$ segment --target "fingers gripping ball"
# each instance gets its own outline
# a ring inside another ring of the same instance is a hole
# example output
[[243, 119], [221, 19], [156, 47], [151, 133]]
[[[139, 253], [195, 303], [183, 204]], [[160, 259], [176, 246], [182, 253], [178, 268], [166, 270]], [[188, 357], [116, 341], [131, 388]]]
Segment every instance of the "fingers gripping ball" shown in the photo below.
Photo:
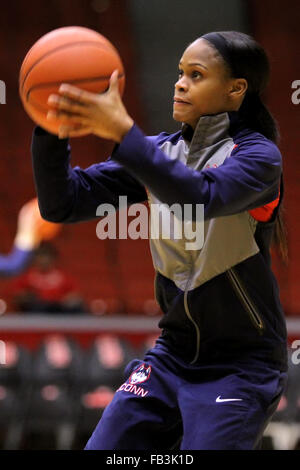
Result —
[[58, 119], [54, 120], [47, 120], [47, 112], [51, 109], [47, 102], [50, 94], [57, 94], [61, 83], [67, 83], [94, 93], [100, 93], [106, 91], [109, 86], [109, 79], [114, 70], [118, 69], [119, 89], [122, 96], [125, 84], [125, 77], [123, 65], [118, 52], [108, 39], [97, 32], [87, 28], [74, 26], [60, 28], [50, 32], [39, 39], [28, 52], [21, 67], [19, 79], [19, 91], [22, 102], [26, 111], [33, 121], [51, 133], [58, 134], [58, 130], [61, 123]]

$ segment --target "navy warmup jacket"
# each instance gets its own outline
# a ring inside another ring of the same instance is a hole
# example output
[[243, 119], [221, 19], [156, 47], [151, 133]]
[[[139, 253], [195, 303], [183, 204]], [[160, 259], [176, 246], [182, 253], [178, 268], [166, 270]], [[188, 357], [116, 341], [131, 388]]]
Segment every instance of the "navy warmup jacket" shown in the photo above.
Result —
[[[146, 137], [135, 124], [107, 161], [95, 164], [86, 169], [70, 167], [70, 147], [67, 139], [60, 140], [40, 128], [35, 128], [32, 145], [33, 167], [41, 215], [49, 221], [71, 223], [95, 218], [97, 207], [102, 203], [110, 203], [118, 208], [119, 196], [126, 195], [130, 204], [147, 200], [152, 204], [204, 205], [204, 243], [199, 250], [186, 250], [185, 239], [168, 238], [149, 239], [156, 276], [155, 285], [156, 297], [164, 314], [159, 324], [162, 330], [162, 336], [172, 350], [191, 364], [227, 361], [231, 358], [256, 357], [281, 370], [287, 370], [286, 328], [276, 280], [271, 269], [270, 244], [276, 216], [283, 196], [282, 159], [278, 147], [261, 134], [248, 128], [240, 118], [237, 111], [201, 117], [194, 132], [185, 125], [178, 133]], [[270, 215], [266, 220], [257, 216], [263, 211]], [[197, 222], [193, 217], [189, 222], [194, 226]]]

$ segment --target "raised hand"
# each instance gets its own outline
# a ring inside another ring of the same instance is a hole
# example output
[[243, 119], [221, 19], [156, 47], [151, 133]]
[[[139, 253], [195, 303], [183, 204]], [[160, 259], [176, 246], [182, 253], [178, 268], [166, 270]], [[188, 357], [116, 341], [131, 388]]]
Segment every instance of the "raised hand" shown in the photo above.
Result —
[[116, 142], [120, 142], [130, 129], [134, 122], [127, 112], [120, 95], [118, 81], [118, 72], [116, 69], [111, 76], [110, 81], [109, 88], [106, 92], [99, 94], [91, 93], [68, 84], [62, 84], [59, 89], [59, 95], [49, 95], [48, 104], [53, 108], [48, 112], [47, 119], [57, 118], [62, 121], [59, 131], [59, 138], [77, 137], [92, 133], [106, 139], [110, 139]]

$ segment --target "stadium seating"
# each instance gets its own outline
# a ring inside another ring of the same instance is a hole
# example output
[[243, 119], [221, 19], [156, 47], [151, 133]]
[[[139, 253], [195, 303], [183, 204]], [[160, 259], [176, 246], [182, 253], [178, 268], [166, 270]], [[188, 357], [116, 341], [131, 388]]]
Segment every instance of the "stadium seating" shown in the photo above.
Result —
[[13, 450], [18, 449], [21, 445], [25, 421], [25, 417], [31, 393], [32, 383], [32, 362], [30, 354], [26, 349], [11, 341], [7, 341], [5, 351], [5, 364], [0, 364], [0, 448], [6, 450]]
[[273, 448], [277, 450], [294, 450], [300, 443], [300, 365], [295, 363], [293, 356], [293, 350], [289, 350], [289, 361], [288, 380], [285, 392], [281, 399], [277, 409], [265, 432], [265, 437], [271, 437]]
[[126, 365], [136, 355], [129, 343], [113, 335], [102, 335], [97, 337], [91, 346], [86, 352], [84, 360], [84, 369], [81, 382], [76, 388], [77, 394], [77, 401], [80, 407], [79, 416], [77, 431], [77, 442], [85, 443], [98, 422], [105, 408], [111, 401], [115, 391], [124, 381], [123, 373]]
[[[30, 402], [27, 411], [25, 425], [25, 432], [27, 441], [32, 442], [33, 441], [35, 446], [44, 444], [40, 436], [45, 436], [55, 449], [71, 449], [77, 424], [78, 416], [78, 404], [75, 398], [74, 385], [80, 381], [82, 369], [82, 355], [78, 346], [72, 341], [66, 338], [62, 335], [50, 335], [42, 344], [34, 356], [33, 365], [32, 390]], [[38, 439], [34, 440], [36, 435], [39, 435]]]

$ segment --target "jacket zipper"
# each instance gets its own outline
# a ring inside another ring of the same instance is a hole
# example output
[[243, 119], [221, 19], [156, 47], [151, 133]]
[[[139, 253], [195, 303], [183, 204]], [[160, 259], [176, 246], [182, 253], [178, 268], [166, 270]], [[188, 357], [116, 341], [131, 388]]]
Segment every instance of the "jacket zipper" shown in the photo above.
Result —
[[199, 356], [200, 346], [200, 331], [199, 327], [193, 318], [190, 312], [188, 304], [188, 288], [190, 284], [192, 276], [192, 272], [191, 272], [185, 288], [184, 295], [184, 306], [186, 314], [189, 319], [193, 324], [195, 328], [196, 332], [196, 353], [194, 358], [190, 363], [190, 364], [194, 364], [197, 360]]
[[264, 329], [264, 324], [257, 309], [250, 298], [248, 294], [239, 277], [232, 267], [226, 272], [229, 279], [237, 295], [249, 316], [252, 322], [261, 335]]

